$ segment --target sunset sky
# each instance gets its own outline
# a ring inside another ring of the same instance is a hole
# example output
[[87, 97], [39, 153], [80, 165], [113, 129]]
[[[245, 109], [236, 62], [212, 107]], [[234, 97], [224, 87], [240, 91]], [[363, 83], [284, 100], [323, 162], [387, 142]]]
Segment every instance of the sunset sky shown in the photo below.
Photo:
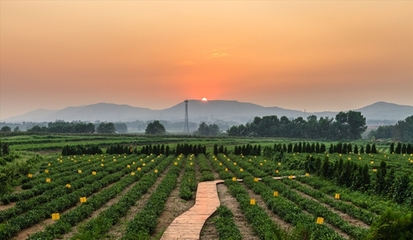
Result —
[[159, 109], [168, 108], [186, 99], [232, 100], [306, 111], [341, 111], [360, 108], [378, 101], [383, 101], [413, 106], [413, 1], [194, 1], [0, 1], [0, 53], [1, 57], [0, 82], [0, 120], [41, 108], [54, 109], [104, 102]]

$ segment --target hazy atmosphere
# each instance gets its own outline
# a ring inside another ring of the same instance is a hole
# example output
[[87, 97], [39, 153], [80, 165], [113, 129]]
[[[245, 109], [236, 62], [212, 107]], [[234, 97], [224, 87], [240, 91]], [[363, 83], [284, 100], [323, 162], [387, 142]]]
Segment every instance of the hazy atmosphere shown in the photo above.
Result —
[[0, 120], [40, 108], [53, 109], [104, 102], [159, 109], [168, 108], [186, 99], [235, 100], [291, 109], [313, 111], [356, 109], [378, 101], [383, 101], [413, 106], [413, 1], [275, 1], [255, 2], [233, 1], [195, 2], [155, 1], [1, 1], [0, 12], [1, 19], [0, 28]]

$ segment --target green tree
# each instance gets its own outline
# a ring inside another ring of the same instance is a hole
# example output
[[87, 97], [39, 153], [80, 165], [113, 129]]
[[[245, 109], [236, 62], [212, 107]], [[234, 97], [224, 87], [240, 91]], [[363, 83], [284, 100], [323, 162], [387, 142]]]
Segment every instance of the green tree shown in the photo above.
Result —
[[385, 192], [387, 184], [386, 181], [387, 170], [386, 163], [385, 161], [381, 161], [380, 166], [377, 170], [376, 176], [375, 187], [375, 191], [377, 194], [381, 194]]
[[[195, 134], [203, 136], [217, 136], [219, 133], [219, 129], [218, 125], [214, 124], [211, 124], [209, 125], [204, 122], [202, 122], [199, 126], [197, 131], [195, 131]], [[233, 129], [234, 133], [236, 132], [235, 129]]]
[[16, 132], [20, 132], [19, 126], [16, 126], [13, 131]]
[[390, 153], [393, 154], [395, 150], [394, 147], [394, 143], [392, 142], [390, 146]]
[[163, 125], [157, 120], [154, 121], [148, 124], [145, 130], [145, 134], [165, 134], [166, 132], [164, 125]]
[[220, 131], [219, 127], [217, 127], [219, 126], [215, 124], [211, 124], [210, 126], [209, 124], [209, 135], [211, 136], [215, 136], [219, 135]]
[[11, 128], [8, 126], [3, 126], [0, 131], [5, 132], [11, 132]]
[[105, 133], [114, 134], [116, 131], [114, 124], [111, 122], [102, 122], [102, 124], [101, 122], [97, 128], [97, 132], [100, 133]]
[[9, 145], [8, 143], [4, 143], [3, 141], [3, 144], [0, 140], [0, 156], [4, 156], [9, 154], [10, 152]]
[[209, 126], [204, 122], [202, 122], [199, 126], [197, 132], [196, 130], [196, 134], [198, 134], [202, 136], [209, 136], [210, 134], [210, 126]]
[[36, 126], [31, 127], [33, 128], [27, 129], [27, 132], [39, 133], [40, 132], [46, 132], [47, 130], [47, 128], [43, 126], [43, 127], [38, 126], [40, 125], [34, 125]]
[[413, 239], [413, 213], [411, 212], [403, 213], [397, 212], [391, 209], [387, 209], [386, 211], [382, 213], [378, 219], [372, 224], [367, 235], [365, 239], [368, 240], [408, 240]]
[[395, 180], [392, 187], [393, 191], [392, 193], [392, 197], [394, 201], [400, 204], [404, 202], [408, 199], [412, 189], [411, 188], [409, 185], [410, 180], [408, 174], [403, 174], [402, 176], [398, 176]]
[[348, 123], [349, 127], [349, 135], [350, 139], [359, 139], [361, 138], [361, 134], [367, 129], [366, 122], [366, 118], [360, 113], [362, 112], [353, 111], [349, 111], [347, 114]]
[[126, 133], [128, 132], [128, 128], [126, 124], [124, 123], [120, 123], [121, 122], [113, 124], [115, 125], [116, 132], [121, 133]]

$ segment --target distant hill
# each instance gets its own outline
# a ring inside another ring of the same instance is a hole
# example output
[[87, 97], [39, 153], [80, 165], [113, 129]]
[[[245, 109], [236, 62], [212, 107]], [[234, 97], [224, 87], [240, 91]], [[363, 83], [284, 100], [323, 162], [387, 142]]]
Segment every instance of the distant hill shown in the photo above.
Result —
[[[173, 121], [183, 121], [184, 117], [185, 106], [183, 102], [162, 110], [152, 110], [148, 108], [133, 107], [128, 105], [120, 105], [108, 103], [99, 103], [85, 106], [69, 107], [59, 110], [51, 110], [41, 109], [3, 120], [3, 122], [51, 122], [57, 120], [74, 121], [78, 120], [91, 122], [100, 121], [127, 122], [138, 120], [146, 121], [155, 119]], [[216, 100], [205, 102], [197, 100], [189, 100], [188, 105], [189, 119], [193, 122], [202, 122], [200, 121], [212, 122], [219, 120], [234, 121], [243, 124], [251, 120], [256, 116], [265, 116], [269, 115], [286, 116], [290, 118], [305, 117], [315, 115], [319, 117], [335, 117], [337, 112], [326, 111], [322, 112], [306, 113], [301, 111], [285, 109], [277, 107], [264, 107], [257, 104], [225, 100]], [[392, 121], [403, 120], [407, 117], [413, 115], [413, 106], [398, 105], [392, 103], [378, 102], [371, 105], [358, 109], [353, 110], [360, 111], [365, 116], [367, 120], [381, 120]]]
[[394, 103], [381, 102], [377, 102], [373, 104], [372, 104], [356, 110], [356, 111], [360, 111], [367, 119], [376, 120], [392, 120], [394, 121], [403, 120], [407, 117], [413, 115], [413, 106], [393, 104]]

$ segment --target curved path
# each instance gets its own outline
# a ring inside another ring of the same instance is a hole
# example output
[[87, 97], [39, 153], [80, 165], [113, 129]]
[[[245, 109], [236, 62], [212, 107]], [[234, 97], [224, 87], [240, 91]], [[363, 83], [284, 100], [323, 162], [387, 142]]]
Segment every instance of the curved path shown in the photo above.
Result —
[[216, 184], [223, 183], [223, 180], [216, 180], [214, 181], [202, 182], [198, 184], [196, 196], [196, 201], [194, 206], [184, 213], [176, 218], [174, 220], [165, 231], [162, 236], [161, 240], [194, 239], [199, 239], [202, 228], [207, 219], [215, 212], [220, 205]]

